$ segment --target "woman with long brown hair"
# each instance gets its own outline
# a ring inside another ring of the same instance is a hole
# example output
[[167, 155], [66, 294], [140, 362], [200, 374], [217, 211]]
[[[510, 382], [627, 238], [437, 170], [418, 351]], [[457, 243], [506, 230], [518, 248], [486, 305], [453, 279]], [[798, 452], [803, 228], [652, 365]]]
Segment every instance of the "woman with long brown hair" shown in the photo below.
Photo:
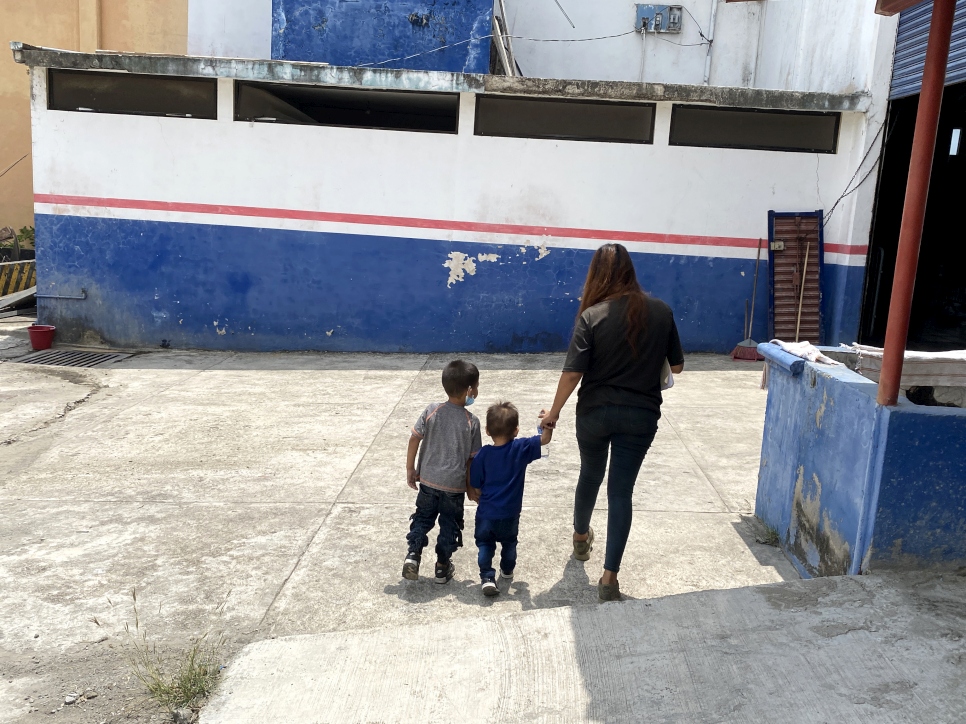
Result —
[[580, 453], [581, 467], [575, 495], [573, 547], [575, 559], [589, 560], [594, 536], [589, 524], [610, 453], [610, 468], [607, 487], [608, 519], [604, 572], [597, 586], [600, 600], [620, 600], [617, 576], [631, 526], [633, 489], [641, 466], [656, 433], [661, 405], [662, 369], [666, 359], [674, 373], [683, 371], [684, 357], [672, 312], [666, 303], [648, 295], [640, 288], [629, 252], [620, 244], [606, 244], [599, 248], [591, 261], [568, 354], [552, 407], [542, 420], [545, 426], [553, 428], [566, 401], [580, 383], [576, 413], [576, 434]]

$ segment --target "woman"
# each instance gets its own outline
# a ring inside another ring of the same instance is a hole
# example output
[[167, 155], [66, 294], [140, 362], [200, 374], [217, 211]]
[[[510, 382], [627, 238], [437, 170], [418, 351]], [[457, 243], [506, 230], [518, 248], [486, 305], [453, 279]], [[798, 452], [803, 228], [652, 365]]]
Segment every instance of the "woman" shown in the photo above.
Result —
[[544, 418], [543, 425], [553, 427], [573, 390], [581, 383], [576, 410], [576, 434], [582, 462], [575, 497], [573, 546], [575, 559], [588, 560], [594, 539], [590, 521], [610, 453], [611, 458], [608, 482], [608, 521], [604, 571], [597, 588], [601, 601], [620, 600], [617, 576], [631, 526], [633, 487], [645, 456], [655, 436], [662, 402], [661, 373], [666, 358], [673, 373], [683, 371], [684, 356], [670, 306], [642, 292], [628, 251], [620, 244], [607, 244], [599, 248], [591, 261], [571, 343], [552, 407]]

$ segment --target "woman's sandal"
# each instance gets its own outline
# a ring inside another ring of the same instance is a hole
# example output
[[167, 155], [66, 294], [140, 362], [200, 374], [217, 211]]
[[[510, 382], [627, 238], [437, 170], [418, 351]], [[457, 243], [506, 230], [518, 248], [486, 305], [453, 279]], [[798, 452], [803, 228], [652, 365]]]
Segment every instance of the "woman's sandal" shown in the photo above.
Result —
[[585, 561], [589, 560], [591, 552], [593, 548], [594, 534], [593, 529], [589, 527], [588, 530], [588, 538], [584, 541], [573, 540], [573, 544], [574, 558], [581, 561]]

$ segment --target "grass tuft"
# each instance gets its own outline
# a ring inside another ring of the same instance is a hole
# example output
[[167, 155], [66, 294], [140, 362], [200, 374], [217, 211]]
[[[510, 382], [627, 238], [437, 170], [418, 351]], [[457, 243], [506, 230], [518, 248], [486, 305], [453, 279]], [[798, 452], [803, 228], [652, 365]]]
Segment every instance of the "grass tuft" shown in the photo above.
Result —
[[[222, 653], [226, 642], [223, 634], [213, 635], [208, 632], [192, 640], [186, 650], [178, 651], [167, 649], [148, 639], [146, 628], [142, 625], [136, 591], [132, 589], [132, 605], [134, 616], [134, 628], [125, 622], [125, 630], [128, 636], [126, 657], [133, 674], [146, 689], [150, 697], [170, 712], [182, 708], [194, 708], [211, 694], [220, 674]], [[224, 602], [218, 608], [219, 613], [224, 608]]]

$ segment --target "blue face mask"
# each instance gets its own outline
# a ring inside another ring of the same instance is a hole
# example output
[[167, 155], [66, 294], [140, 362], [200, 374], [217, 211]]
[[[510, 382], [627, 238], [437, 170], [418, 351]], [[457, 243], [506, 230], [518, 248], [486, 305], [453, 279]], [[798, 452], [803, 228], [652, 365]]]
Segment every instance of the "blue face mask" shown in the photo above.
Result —
[[466, 407], [474, 404], [475, 400], [475, 398], [471, 396], [467, 396], [465, 403]]

